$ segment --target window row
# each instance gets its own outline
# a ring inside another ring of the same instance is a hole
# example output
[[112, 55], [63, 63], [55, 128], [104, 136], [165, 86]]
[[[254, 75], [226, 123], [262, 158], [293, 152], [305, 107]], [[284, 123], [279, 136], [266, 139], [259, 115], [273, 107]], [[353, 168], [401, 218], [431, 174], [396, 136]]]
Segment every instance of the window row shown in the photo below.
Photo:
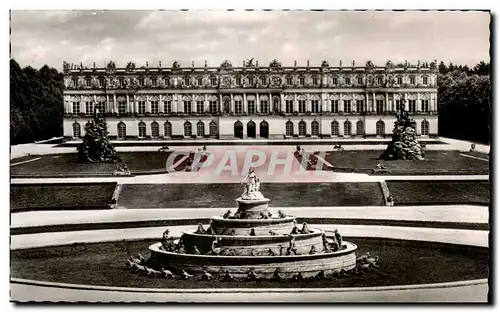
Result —
[[[185, 77], [180, 80], [179, 84], [186, 86], [217, 86], [219, 80], [218, 77], [209, 77], [207, 81], [204, 77]], [[258, 82], [262, 85], [267, 85], [271, 80], [277, 84], [281, 84], [281, 78], [274, 79], [267, 77], [245, 77], [238, 76], [234, 78], [235, 85], [242, 85], [244, 84], [253, 85]], [[164, 85], [168, 87], [174, 84], [174, 78], [148, 78], [141, 77], [136, 80], [138, 86], [145, 87], [145, 86], [158, 87], [160, 79], [162, 80]], [[305, 77], [301, 76], [295, 78], [289, 76], [285, 78], [287, 86], [296, 84], [302, 86], [309, 84], [320, 86], [321, 77], [313, 77], [309, 79]], [[354, 81], [349, 77], [331, 77], [331, 85], [337, 85], [341, 84], [348, 85], [354, 84], [363, 85], [365, 80], [363, 77], [355, 77]], [[417, 81], [425, 85], [429, 85], [429, 76], [423, 76], [419, 79], [415, 76], [409, 76], [409, 84], [415, 85]], [[385, 83], [386, 78], [382, 76], [373, 77], [371, 76], [367, 78], [368, 84], [376, 84], [381, 85]], [[125, 87], [130, 83], [128, 79], [124, 77], [117, 77], [119, 87]], [[104, 77], [100, 77], [96, 79], [98, 87], [105, 87], [106, 81]], [[84, 79], [85, 87], [93, 87], [93, 82], [92, 78], [88, 77]], [[394, 82], [399, 85], [403, 84], [403, 76], [396, 76]], [[79, 79], [74, 77], [70, 86], [75, 87], [79, 87]], [[232, 79], [228, 80], [231, 84]]]

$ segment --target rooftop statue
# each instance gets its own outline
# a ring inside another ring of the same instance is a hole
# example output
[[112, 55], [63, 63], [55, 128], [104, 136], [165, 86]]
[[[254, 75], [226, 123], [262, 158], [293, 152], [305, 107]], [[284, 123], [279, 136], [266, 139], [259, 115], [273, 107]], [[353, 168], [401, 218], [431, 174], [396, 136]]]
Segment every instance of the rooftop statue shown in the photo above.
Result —
[[259, 190], [260, 186], [260, 181], [259, 177], [255, 174], [254, 169], [255, 168], [250, 168], [249, 171], [242, 180], [240, 184], [244, 184], [244, 192], [241, 196], [242, 199], [247, 200], [253, 200], [264, 199], [264, 197], [260, 192]]

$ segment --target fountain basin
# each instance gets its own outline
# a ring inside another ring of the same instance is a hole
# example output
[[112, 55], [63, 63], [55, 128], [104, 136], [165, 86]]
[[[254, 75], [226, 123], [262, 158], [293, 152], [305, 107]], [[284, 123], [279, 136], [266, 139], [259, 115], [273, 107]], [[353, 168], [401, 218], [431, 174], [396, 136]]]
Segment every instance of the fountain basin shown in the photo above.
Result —
[[266, 198], [258, 199], [244, 199], [240, 197], [236, 199], [238, 206], [238, 213], [240, 213], [240, 218], [247, 219], [260, 219], [262, 214], [268, 214], [268, 205], [271, 200]]
[[[283, 254], [289, 245], [290, 239], [289, 235], [282, 235], [240, 236], [216, 235], [220, 242], [221, 254], [231, 255], [232, 254], [241, 256], [246, 255], [251, 255], [252, 251], [256, 255], [269, 254], [270, 249], [276, 255]], [[298, 234], [292, 235], [295, 240], [295, 245], [299, 254], [308, 254], [314, 244], [317, 251], [322, 251], [322, 244], [321, 231], [317, 229], [311, 229], [311, 233], [303, 234]], [[187, 250], [192, 250], [195, 245], [202, 253], [206, 253], [211, 250], [211, 246], [216, 236], [205, 234], [198, 234], [191, 231], [183, 231], [183, 240]]]
[[211, 217], [211, 228], [219, 235], [231, 235], [234, 229], [234, 235], [249, 235], [253, 227], [256, 235], [260, 236], [263, 235], [269, 235], [271, 230], [279, 234], [288, 234], [293, 225], [295, 217], [290, 217], [271, 219], [227, 219], [217, 216], [215, 217]]
[[346, 248], [337, 252], [299, 255], [273, 256], [226, 256], [183, 254], [165, 251], [161, 249], [161, 243], [155, 243], [149, 247], [151, 254], [149, 261], [150, 265], [158, 268], [165, 267], [171, 268], [174, 270], [184, 270], [197, 274], [205, 271], [210, 273], [217, 274], [228, 272], [235, 277], [245, 277], [250, 269], [260, 276], [266, 278], [271, 278], [275, 272], [279, 273], [282, 278], [291, 278], [300, 272], [303, 277], [312, 277], [322, 271], [326, 274], [329, 274], [343, 270], [350, 270], [356, 267], [356, 259], [355, 252], [357, 248], [355, 244], [348, 242], [344, 242]]

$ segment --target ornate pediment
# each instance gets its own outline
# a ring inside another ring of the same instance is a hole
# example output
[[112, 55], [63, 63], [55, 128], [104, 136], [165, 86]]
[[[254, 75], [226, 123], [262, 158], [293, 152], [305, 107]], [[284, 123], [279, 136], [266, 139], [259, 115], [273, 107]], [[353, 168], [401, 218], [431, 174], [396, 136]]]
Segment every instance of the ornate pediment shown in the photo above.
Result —
[[276, 59], [274, 59], [269, 65], [270, 68], [273, 69], [280, 69], [281, 67], [281, 63]]

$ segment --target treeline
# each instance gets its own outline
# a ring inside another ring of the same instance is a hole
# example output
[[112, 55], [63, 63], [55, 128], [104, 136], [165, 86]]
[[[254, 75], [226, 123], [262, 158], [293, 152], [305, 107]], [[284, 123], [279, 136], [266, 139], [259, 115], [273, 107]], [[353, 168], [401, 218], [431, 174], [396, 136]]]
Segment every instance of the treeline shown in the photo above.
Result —
[[[441, 61], [438, 67], [439, 136], [489, 143], [491, 119], [491, 96], [490, 63], [481, 62], [471, 68], [466, 65], [445, 64]], [[10, 134], [11, 144], [27, 143], [62, 136], [63, 104], [63, 75], [55, 69], [45, 65], [39, 70], [29, 67], [21, 68], [15, 60], [10, 60]]]
[[491, 129], [491, 95], [490, 64], [483, 62], [478, 63], [475, 67], [471, 68], [460, 65], [458, 66], [451, 63], [447, 66], [442, 62], [438, 66], [439, 73], [438, 76], [438, 94], [439, 128], [438, 132], [440, 136], [473, 141], [488, 144], [490, 141]]
[[10, 145], [32, 142], [57, 137], [62, 135], [63, 105], [63, 75], [55, 69], [45, 65], [39, 70], [35, 69], [29, 66], [22, 69], [16, 61], [11, 59], [10, 65]]

